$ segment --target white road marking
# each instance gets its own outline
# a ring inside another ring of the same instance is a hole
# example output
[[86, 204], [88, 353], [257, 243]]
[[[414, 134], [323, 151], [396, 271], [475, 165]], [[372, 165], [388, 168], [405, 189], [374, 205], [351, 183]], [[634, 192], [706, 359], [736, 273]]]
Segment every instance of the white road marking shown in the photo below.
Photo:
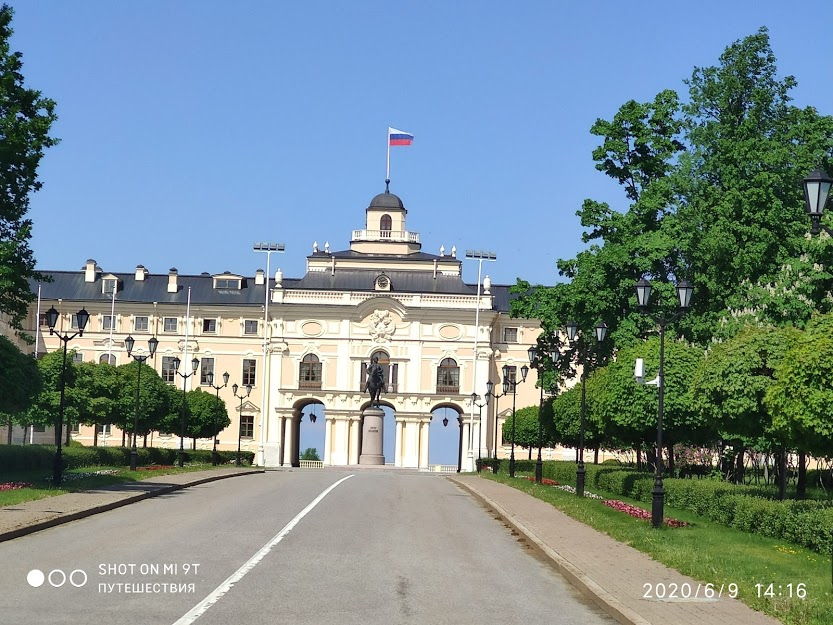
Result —
[[226, 593], [264, 558], [300, 521], [304, 517], [333, 490], [340, 484], [354, 475], [348, 475], [327, 488], [299, 513], [275, 536], [253, 556], [214, 590], [203, 600], [177, 621], [172, 625], [189, 625], [193, 623]]

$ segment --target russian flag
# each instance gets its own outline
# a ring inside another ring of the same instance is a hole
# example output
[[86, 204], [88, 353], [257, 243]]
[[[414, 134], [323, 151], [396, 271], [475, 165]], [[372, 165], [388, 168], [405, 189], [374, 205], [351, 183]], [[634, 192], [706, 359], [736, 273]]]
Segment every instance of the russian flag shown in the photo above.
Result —
[[409, 146], [413, 143], [414, 135], [389, 127], [388, 137], [389, 135], [389, 146]]

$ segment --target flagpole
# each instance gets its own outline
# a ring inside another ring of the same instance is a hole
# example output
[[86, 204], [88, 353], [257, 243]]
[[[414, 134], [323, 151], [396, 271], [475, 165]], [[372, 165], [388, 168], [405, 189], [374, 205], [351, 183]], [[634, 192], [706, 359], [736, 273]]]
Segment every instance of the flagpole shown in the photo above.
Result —
[[391, 128], [389, 127], [387, 135], [387, 150], [386, 173], [386, 183], [389, 181], [390, 177], [389, 173], [390, 169], [390, 142]]
[[[190, 315], [191, 295], [191, 286], [188, 287], [185, 324], [185, 334], [183, 358], [183, 365], [188, 363], [187, 355], [188, 353], [188, 339]], [[183, 393], [187, 392], [187, 386], [188, 377], [192, 377], [191, 376], [183, 376]], [[181, 433], [180, 449], [184, 448], [185, 431]], [[184, 415], [183, 417], [183, 424], [184, 422]]]
[[[41, 300], [41, 290], [42, 286], [39, 282], [38, 287], [38, 294], [37, 305], [36, 320], [35, 324], [36, 328], [36, 335], [34, 357], [37, 361], [38, 357], [39, 345], [40, 322]], [[29, 431], [30, 444], [33, 444], [34, 424], [30, 424]], [[24, 432], [24, 442], [25, 440], [25, 430]]]
[[112, 356], [113, 334], [114, 330], [115, 320], [115, 316], [114, 312], [116, 292], [118, 282], [117, 279], [114, 283], [112, 295], [111, 315], [110, 322], [110, 329], [108, 349], [108, 364], [114, 364], [111, 362]]

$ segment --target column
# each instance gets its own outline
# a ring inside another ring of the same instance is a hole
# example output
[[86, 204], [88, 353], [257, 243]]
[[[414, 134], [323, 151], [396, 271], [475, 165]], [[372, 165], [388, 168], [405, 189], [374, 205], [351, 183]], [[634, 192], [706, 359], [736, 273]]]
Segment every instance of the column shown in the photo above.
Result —
[[429, 431], [430, 421], [423, 420], [419, 422], [420, 440], [419, 467], [421, 469], [428, 469], [429, 465]]
[[293, 436], [292, 438], [293, 431], [292, 424], [293, 418], [283, 417], [283, 435], [282, 446], [283, 462], [284, 466], [291, 466], [293, 455]]
[[324, 465], [331, 465], [331, 456], [330, 451], [332, 443], [332, 431], [333, 419], [328, 416], [325, 419], [325, 430], [324, 453], [324, 457], [323, 461]]
[[349, 423], [349, 445], [348, 464], [355, 465], [359, 463], [359, 442], [361, 423], [360, 418], [350, 418]]
[[402, 461], [403, 440], [404, 430], [404, 423], [398, 417], [395, 422], [396, 425], [395, 430], [395, 454], [394, 465], [397, 467], [402, 467]]
[[462, 423], [461, 431], [462, 433], [462, 447], [461, 470], [465, 472], [473, 470], [471, 463], [471, 459], [469, 456], [469, 434], [471, 430], [470, 415], [461, 415]]

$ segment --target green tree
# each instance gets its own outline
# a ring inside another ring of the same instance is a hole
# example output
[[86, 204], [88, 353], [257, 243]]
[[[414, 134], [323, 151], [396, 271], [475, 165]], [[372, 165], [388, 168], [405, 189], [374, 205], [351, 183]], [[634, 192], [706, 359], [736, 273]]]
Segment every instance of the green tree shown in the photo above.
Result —
[[34, 399], [42, 389], [43, 384], [37, 363], [32, 357], [25, 354], [6, 337], [0, 336], [0, 369], [3, 373], [0, 377], [0, 415], [4, 415], [8, 426], [8, 443], [11, 444], [12, 426], [14, 421], [23, 425], [29, 424], [24, 419], [21, 423], [20, 413], [25, 413]]
[[207, 393], [198, 388], [187, 393], [186, 397], [188, 412], [187, 436], [194, 438], [194, 446], [197, 438], [212, 438], [231, 424], [225, 401], [216, 397], [214, 393]]
[[[116, 413], [121, 421], [118, 425], [123, 431], [134, 432], [134, 419], [137, 423], [136, 432], [141, 437], [155, 430], [165, 431], [161, 426], [163, 420], [171, 411], [170, 398], [167, 384], [163, 382], [160, 376], [152, 367], [136, 361], [117, 367], [121, 378], [120, 391], [116, 400]], [[138, 413], [137, 410], [137, 385], [138, 389]], [[141, 374], [137, 371], [141, 365]]]
[[[60, 411], [61, 377], [64, 355], [63, 349], [59, 349], [45, 355], [37, 361], [37, 366], [42, 382], [41, 390], [33, 399], [29, 407], [20, 414], [21, 422], [45, 426], [54, 426]], [[80, 414], [79, 407], [82, 398], [75, 392], [75, 385], [77, 374], [77, 365], [73, 362], [72, 349], [67, 353], [64, 377], [65, 384], [64, 417], [62, 424], [65, 428], [69, 423], [76, 423]]]
[[87, 425], [110, 425], [123, 423], [127, 421], [127, 415], [120, 414], [118, 400], [124, 380], [117, 367], [106, 363], [82, 362], [77, 367], [77, 376], [75, 386], [75, 391], [79, 399], [78, 414], [78, 422]]
[[303, 460], [320, 461], [320, 458], [316, 448], [308, 448], [301, 454], [300, 459]]
[[[528, 449], [530, 454], [533, 447], [537, 448], [538, 442], [539, 420], [538, 413], [539, 407], [537, 405], [521, 408], [515, 410], [515, 445]], [[511, 434], [512, 418], [510, 413], [502, 427], [504, 441], [511, 442], [512, 439]], [[551, 426], [544, 430], [542, 437], [544, 446], [552, 445]]]
[[11, 52], [9, 40], [13, 32], [11, 26], [13, 9], [5, 4], [0, 8], [0, 143], [4, 147], [0, 151], [0, 310], [8, 315], [10, 325], [18, 330], [22, 328], [22, 322], [34, 297], [29, 280], [44, 280], [44, 276], [35, 271], [35, 258], [28, 244], [31, 237], [32, 220], [26, 218], [31, 194], [41, 188], [42, 184], [37, 178], [37, 169], [45, 149], [55, 145], [57, 140], [49, 136], [50, 128], [56, 119], [54, 102], [37, 91], [24, 86], [21, 52]]

